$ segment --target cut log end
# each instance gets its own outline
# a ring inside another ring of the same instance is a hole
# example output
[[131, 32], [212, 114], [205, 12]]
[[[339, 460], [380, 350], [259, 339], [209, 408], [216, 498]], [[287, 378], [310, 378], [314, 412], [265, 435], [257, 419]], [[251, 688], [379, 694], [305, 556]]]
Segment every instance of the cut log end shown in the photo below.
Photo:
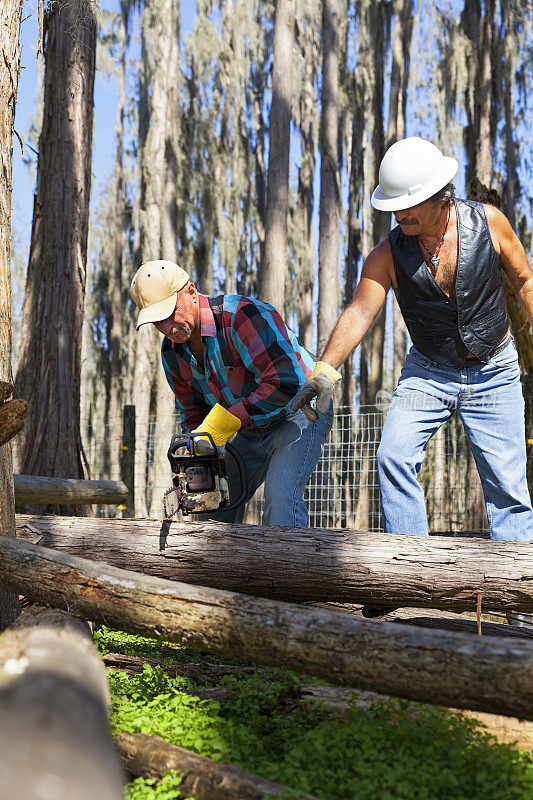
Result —
[[27, 401], [20, 399], [5, 402], [0, 405], [0, 446], [5, 444], [11, 440], [23, 427], [27, 412]]
[[10, 398], [14, 391], [14, 387], [12, 383], [0, 380], [0, 403], [2, 403]]

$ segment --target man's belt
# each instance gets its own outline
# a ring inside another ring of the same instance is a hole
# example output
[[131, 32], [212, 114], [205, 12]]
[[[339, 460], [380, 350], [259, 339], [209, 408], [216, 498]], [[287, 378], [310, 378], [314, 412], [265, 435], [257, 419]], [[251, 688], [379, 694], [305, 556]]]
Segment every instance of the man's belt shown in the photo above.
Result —
[[511, 340], [511, 334], [509, 331], [501, 344], [497, 346], [497, 348], [491, 352], [490, 356], [491, 358], [503, 351], [507, 346]]
[[[490, 353], [489, 358], [494, 357], [505, 349], [511, 340], [511, 335], [510, 330], [504, 339], [500, 345], [499, 345]], [[478, 366], [487, 363], [486, 361], [483, 361], [476, 357], [471, 358], [466, 358], [466, 365], [471, 366]]]

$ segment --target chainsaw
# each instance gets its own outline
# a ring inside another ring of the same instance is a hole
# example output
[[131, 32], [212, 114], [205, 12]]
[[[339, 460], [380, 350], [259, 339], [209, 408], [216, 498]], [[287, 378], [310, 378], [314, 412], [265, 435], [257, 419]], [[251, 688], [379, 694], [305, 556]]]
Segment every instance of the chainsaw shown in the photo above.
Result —
[[[207, 512], [211, 514], [235, 509], [245, 501], [248, 492], [247, 475], [244, 463], [240, 454], [231, 444], [226, 444], [225, 450], [235, 459], [238, 468], [240, 484], [240, 492], [238, 498], [232, 502], [225, 464], [210, 434], [199, 432], [194, 432], [186, 435], [177, 434], [172, 437], [167, 455], [170, 463], [173, 475], [172, 485], [163, 495], [163, 506], [165, 519], [169, 520], [180, 511], [185, 515]], [[203, 450], [207, 438], [213, 448], [208, 452], [198, 452], [196, 445], [196, 439], [202, 439]]]

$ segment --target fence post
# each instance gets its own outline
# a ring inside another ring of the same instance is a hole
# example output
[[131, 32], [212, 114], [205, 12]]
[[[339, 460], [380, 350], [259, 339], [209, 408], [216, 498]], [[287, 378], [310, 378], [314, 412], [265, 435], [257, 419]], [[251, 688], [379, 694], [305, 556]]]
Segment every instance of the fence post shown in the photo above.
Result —
[[123, 513], [123, 517], [135, 517], [135, 442], [136, 412], [135, 405], [125, 405], [123, 413], [123, 433], [121, 449], [121, 471], [122, 479], [128, 488], [128, 497], [126, 505], [126, 509]]

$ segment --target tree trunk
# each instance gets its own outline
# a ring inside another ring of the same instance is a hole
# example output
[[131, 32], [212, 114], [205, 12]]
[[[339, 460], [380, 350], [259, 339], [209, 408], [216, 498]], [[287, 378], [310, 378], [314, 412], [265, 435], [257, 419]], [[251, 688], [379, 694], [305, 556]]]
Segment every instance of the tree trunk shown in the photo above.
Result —
[[123, 147], [125, 94], [126, 48], [128, 13], [124, 0], [122, 0], [120, 8], [118, 37], [119, 51], [117, 121], [116, 134], [117, 138], [115, 164], [115, 246], [111, 296], [111, 310], [112, 320], [110, 346], [110, 389], [108, 418], [110, 434], [109, 450], [110, 464], [110, 476], [112, 480], [120, 480], [120, 453], [122, 421], [122, 386], [121, 375], [122, 369], [123, 319], [122, 275], [125, 204], [123, 170]]
[[448, 520], [445, 506], [446, 496], [445, 469], [447, 464], [446, 451], [446, 432], [443, 425], [437, 431], [433, 438], [434, 456], [432, 464], [433, 468], [432, 477], [432, 490], [433, 512], [430, 518], [430, 528], [435, 531], [443, 531], [448, 529]]
[[479, 55], [480, 63], [478, 68], [479, 72], [479, 116], [476, 165], [476, 177], [486, 186], [491, 186], [493, 170], [491, 147], [494, 136], [494, 133], [491, 122], [493, 98], [492, 74], [493, 70], [493, 45], [495, 18], [495, 0], [485, 0], [485, 9], [483, 21], [483, 36], [482, 47]]
[[[22, 317], [21, 340], [16, 384], [17, 394], [28, 401], [28, 418], [20, 443], [20, 471], [26, 474], [74, 478], [82, 478], [80, 416], [81, 330], [84, 310], [91, 170], [96, 34], [95, 6], [86, 0], [77, 8], [80, 16], [74, 20], [69, 5], [54, 4], [45, 17], [46, 34], [44, 107], [43, 124], [39, 142], [37, 189], [35, 197], [29, 261]], [[62, 507], [63, 513], [73, 513], [73, 507]]]
[[515, 86], [516, 52], [516, 38], [514, 34], [515, 17], [513, 0], [502, 0], [501, 5], [505, 31], [501, 67], [503, 75], [504, 84], [502, 88], [505, 118], [505, 159], [506, 169], [505, 182], [503, 188], [503, 211], [514, 229], [516, 222], [516, 204], [518, 199], [519, 185], [517, 170], [517, 146], [515, 140], [515, 123], [513, 103], [513, 94]]
[[[177, 195], [179, 183], [178, 168], [178, 145], [180, 132], [179, 117], [179, 89], [180, 77], [179, 54], [180, 30], [180, 10], [178, 0], [171, 0], [166, 7], [167, 16], [163, 21], [163, 27], [169, 39], [169, 56], [166, 62], [166, 83], [165, 87], [167, 112], [166, 117], [165, 151], [166, 155], [165, 176], [165, 199], [161, 222], [161, 258], [175, 262], [178, 262], [177, 201]], [[177, 429], [174, 395], [167, 382], [160, 357], [156, 365], [156, 419], [154, 439], [154, 456], [153, 481], [150, 508], [150, 517], [160, 518], [163, 514], [162, 497], [164, 490], [170, 486], [171, 473], [167, 455], [170, 439]], [[160, 342], [160, 336], [155, 336], [156, 342]]]
[[261, 270], [260, 299], [271, 304], [282, 313], [284, 309], [285, 287], [287, 272], [287, 227], [290, 132], [292, 89], [292, 67], [295, 13], [295, 0], [277, 0], [274, 33], [274, 59], [272, 83], [272, 101], [270, 115], [269, 158], [265, 223], [265, 236], [264, 259]]
[[[276, 797], [288, 791], [287, 787], [228, 765], [215, 762], [210, 759], [169, 743], [157, 736], [144, 734], [133, 734], [120, 731], [116, 736], [115, 740], [121, 754], [125, 768], [134, 775], [149, 778], [161, 779], [165, 771], [176, 770], [184, 775], [180, 785], [180, 792], [183, 796], [192, 794], [196, 800], [262, 800], [264, 796]], [[301, 794], [302, 800], [319, 800], [308, 794]]]
[[[352, 301], [355, 294], [357, 282], [357, 270], [362, 248], [361, 230], [358, 216], [360, 208], [361, 185], [363, 177], [364, 159], [362, 144], [364, 115], [364, 86], [360, 78], [361, 65], [358, 65], [355, 78], [356, 107], [353, 114], [352, 127], [348, 215], [348, 238], [344, 297], [346, 306]], [[354, 425], [355, 379], [353, 355], [345, 361], [343, 369], [342, 404], [347, 416], [347, 426], [345, 447], [347, 455], [343, 459], [341, 470], [346, 511], [345, 527], [350, 528], [355, 526], [355, 509], [352, 501], [355, 478], [355, 470], [356, 431]]]
[[299, 234], [299, 246], [296, 255], [297, 282], [299, 287], [298, 317], [299, 329], [299, 340], [308, 351], [313, 351], [314, 337], [313, 293], [314, 277], [313, 217], [314, 197], [313, 189], [315, 166], [315, 138], [314, 134], [316, 113], [314, 89], [316, 78], [316, 66], [318, 59], [318, 44], [314, 20], [310, 16], [305, 19], [305, 30], [299, 28], [300, 50], [305, 59], [302, 91], [300, 95], [299, 121], [302, 156], [298, 179], [298, 196], [297, 207]]
[[[12, 355], [11, 318], [11, 212], [13, 133], [19, 70], [20, 52], [19, 40], [22, 0], [6, 0], [0, 7], [0, 48], [4, 56], [0, 61], [0, 265], [0, 381], [11, 384], [12, 380], [11, 359]], [[9, 442], [0, 447], [0, 528], [6, 536], [15, 536], [12, 446]], [[18, 614], [17, 596], [0, 590], [0, 630], [12, 622]], [[1, 400], [6, 400], [10, 394], [6, 394]]]
[[163, 524], [147, 521], [95, 519], [79, 521], [49, 517], [18, 516], [17, 522], [18, 535], [42, 546], [155, 576], [288, 601], [329, 601], [407, 606], [426, 606], [454, 610], [476, 610], [478, 592], [482, 594], [483, 608], [533, 610], [533, 558], [530, 546], [522, 543], [498, 542], [477, 538], [422, 537], [390, 534], [377, 538], [372, 534], [352, 531], [273, 528], [211, 522], [207, 524], [195, 522]]
[[85, 624], [62, 611], [32, 609], [26, 611], [17, 623], [0, 637], [0, 674], [3, 678], [0, 690], [0, 769], [3, 798], [53, 798], [57, 800], [92, 800], [97, 797], [109, 800], [121, 800], [123, 777], [108, 729], [108, 713], [110, 700], [105, 669]]
[[0, 536], [0, 578], [8, 588], [52, 606], [63, 607], [66, 603], [74, 613], [134, 633], [267, 665], [273, 665], [319, 677], [336, 684], [354, 686], [410, 699], [484, 711], [529, 719], [533, 718], [533, 645], [527, 641], [473, 636], [374, 621], [222, 591], [146, 577]]
[[[168, 70], [173, 43], [167, 28], [172, 18], [173, 0], [150, 0], [145, 3], [143, 18], [143, 40], [144, 80], [148, 97], [147, 132], [142, 147], [142, 180], [143, 198], [141, 202], [142, 235], [141, 240], [142, 262], [161, 258], [162, 238], [162, 221], [166, 172], [165, 161], [167, 130]], [[136, 411], [135, 514], [141, 517], [148, 517], [147, 474], [147, 459], [149, 443], [149, 415], [155, 374], [154, 361], [159, 358], [157, 347], [158, 338], [153, 325], [143, 325], [138, 334], [134, 381], [134, 402]]]
[[318, 340], [317, 353], [321, 353], [325, 347], [337, 319], [339, 298], [338, 284], [339, 232], [339, 210], [340, 194], [338, 180], [338, 100], [339, 38], [338, 0], [324, 0], [322, 18], [322, 37], [323, 67], [321, 105], [322, 109], [320, 139], [321, 160], [320, 183], [319, 264]]
[[[409, 72], [411, 35], [412, 31], [412, 2], [408, 0], [394, 0], [393, 4], [394, 14], [394, 28], [392, 44], [392, 66], [388, 125], [386, 145], [387, 150], [396, 141], [403, 139], [405, 135], [405, 106]], [[393, 374], [393, 386], [397, 385], [405, 359], [407, 343], [407, 329], [395, 296], [393, 302], [393, 327], [394, 349]]]
[[460, 20], [460, 25], [466, 37], [468, 44], [465, 55], [466, 66], [465, 95], [464, 99], [467, 118], [467, 123], [464, 127], [464, 144], [467, 161], [465, 171], [465, 182], [467, 186], [472, 178], [476, 176], [476, 170], [477, 148], [479, 139], [478, 118], [476, 107], [479, 101], [478, 82], [478, 67], [479, 57], [482, 52], [480, 45], [481, 13], [481, 0], [465, 0], [464, 6]]

